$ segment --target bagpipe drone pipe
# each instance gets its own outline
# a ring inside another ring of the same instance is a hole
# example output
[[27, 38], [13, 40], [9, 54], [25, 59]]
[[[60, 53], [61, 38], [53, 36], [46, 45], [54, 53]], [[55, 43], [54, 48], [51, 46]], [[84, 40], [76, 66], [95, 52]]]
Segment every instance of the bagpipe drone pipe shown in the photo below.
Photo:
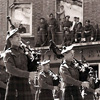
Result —
[[50, 42], [49, 48], [52, 52], [53, 50], [53, 52], [56, 56], [58, 59], [62, 59], [64, 56], [65, 55], [61, 54], [61, 50], [57, 47], [54, 41], [50, 40], [49, 42]]

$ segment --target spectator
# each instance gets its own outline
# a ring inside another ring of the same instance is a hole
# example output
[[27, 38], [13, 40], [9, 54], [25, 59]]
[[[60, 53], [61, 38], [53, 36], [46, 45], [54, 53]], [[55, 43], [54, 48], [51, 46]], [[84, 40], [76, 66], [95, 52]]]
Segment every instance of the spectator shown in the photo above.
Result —
[[93, 41], [94, 29], [92, 25], [90, 24], [90, 20], [86, 20], [85, 23], [84, 31], [84, 35], [86, 42], [88, 42]]
[[[71, 44], [69, 43], [73, 42], [69, 39], [71, 39], [71, 34], [70, 29], [72, 25], [72, 23], [73, 22], [69, 21], [70, 17], [68, 14], [64, 19], [64, 22], [62, 23], [63, 33], [64, 43], [63, 41], [64, 44], [67, 43], [66, 46], [69, 45]], [[68, 39], [68, 43], [67, 41]], [[68, 37], [67, 38], [67, 36], [68, 36]]]
[[72, 23], [73, 22], [69, 21], [70, 17], [68, 14], [64, 19], [64, 22], [62, 23], [63, 31], [66, 31], [66, 29], [70, 29], [72, 25]]
[[73, 44], [75, 41], [75, 32], [77, 27], [78, 21], [79, 23], [79, 18], [78, 17], [74, 17], [74, 21], [72, 23], [72, 27], [70, 28], [71, 32], [71, 40]]
[[77, 43], [81, 42], [81, 38], [83, 37], [84, 29], [81, 22], [79, 22], [76, 29], [75, 34], [75, 42]]
[[62, 45], [67, 46], [68, 46], [72, 44], [71, 39], [71, 34], [69, 29], [67, 29], [64, 33], [63, 37], [63, 41]]
[[60, 29], [62, 32], [62, 27], [61, 26], [63, 22], [65, 17], [65, 13], [64, 6], [62, 4], [60, 7], [60, 12], [57, 12], [59, 18], [60, 24]]
[[46, 42], [47, 38], [46, 40], [47, 34], [47, 30], [48, 26], [44, 18], [40, 18], [39, 26], [38, 27], [37, 32], [38, 30], [38, 35], [37, 44], [38, 46], [42, 46], [46, 44]]
[[51, 39], [54, 41], [55, 40], [55, 36], [57, 27], [57, 22], [52, 13], [49, 15], [48, 26], [49, 24], [48, 29], [48, 40], [52, 40]]
[[74, 26], [73, 28], [74, 34], [76, 30], [79, 22], [79, 17], [76, 17], [76, 21]]
[[19, 33], [26, 33], [26, 28], [22, 25], [24, 24], [20, 24], [19, 27]]
[[77, 17], [74, 17], [74, 21], [72, 23], [71, 31], [75, 30], [74, 29], [75, 24], [76, 26], [77, 21]]

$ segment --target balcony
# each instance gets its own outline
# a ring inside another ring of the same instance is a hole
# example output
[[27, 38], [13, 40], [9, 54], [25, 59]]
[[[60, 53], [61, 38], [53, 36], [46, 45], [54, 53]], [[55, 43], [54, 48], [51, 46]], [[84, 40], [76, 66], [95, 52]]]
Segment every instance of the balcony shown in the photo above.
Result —
[[[73, 43], [74, 47], [76, 48], [77, 47], [81, 47], [94, 46], [95, 45], [96, 46], [100, 44], [100, 39], [99, 41], [85, 42], [77, 43]], [[57, 32], [55, 36], [55, 42], [58, 47], [61, 47], [62, 45], [63, 37], [63, 33], [61, 32]], [[33, 48], [40, 49], [48, 49], [49, 47], [48, 48], [49, 43], [48, 45], [39, 47], [37, 46], [36, 46]]]

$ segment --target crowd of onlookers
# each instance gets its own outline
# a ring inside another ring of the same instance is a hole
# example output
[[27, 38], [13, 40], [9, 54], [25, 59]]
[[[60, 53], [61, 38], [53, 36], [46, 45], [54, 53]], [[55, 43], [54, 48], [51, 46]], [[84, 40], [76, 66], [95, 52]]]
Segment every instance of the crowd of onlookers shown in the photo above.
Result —
[[84, 26], [83, 25], [81, 21], [80, 23], [80, 18], [78, 17], [74, 17], [74, 21], [70, 21], [70, 17], [69, 15], [65, 16], [62, 20], [60, 19], [58, 23], [58, 21], [54, 16], [51, 12], [51, 14], [50, 13], [48, 21], [44, 18], [40, 18], [39, 25], [37, 29], [37, 41], [36, 46], [43, 46], [48, 45], [49, 41], [52, 39], [53, 41], [57, 40], [57, 35], [59, 31], [62, 32], [63, 39], [62, 40], [62, 45], [66, 45], [67, 46], [73, 43], [89, 42], [94, 41], [99, 41], [100, 39], [100, 31], [97, 23], [95, 26], [91, 25], [91, 24], [90, 20], [86, 20]]

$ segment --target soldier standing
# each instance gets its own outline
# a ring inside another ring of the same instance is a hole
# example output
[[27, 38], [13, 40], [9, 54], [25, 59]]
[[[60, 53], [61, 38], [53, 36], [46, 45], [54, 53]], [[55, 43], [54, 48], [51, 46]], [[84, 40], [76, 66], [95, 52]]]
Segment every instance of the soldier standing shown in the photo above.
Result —
[[5, 100], [13, 100], [11, 99], [15, 100], [17, 99], [20, 100], [32, 100], [33, 98], [30, 87], [29, 80], [35, 80], [33, 79], [37, 76], [37, 72], [29, 72], [28, 69], [28, 60], [26, 55], [25, 52], [24, 48], [20, 46], [21, 44], [21, 38], [20, 33], [19, 33], [17, 28], [15, 29], [14, 29], [7, 34], [7, 39], [6, 37], [7, 42], [7, 46], [9, 43], [9, 48], [5, 51], [5, 55], [4, 60], [7, 71], [9, 74], [9, 79], [7, 85], [6, 91]]
[[87, 81], [89, 82], [90, 86], [93, 90], [89, 89], [86, 89], [85, 93], [87, 94], [85, 95], [84, 96], [84, 100], [95, 100], [95, 98], [94, 91], [93, 91], [95, 88], [95, 81], [94, 72], [92, 71], [91, 70], [88, 74]]
[[51, 39], [54, 41], [55, 41], [55, 37], [57, 26], [57, 22], [52, 13], [49, 15], [48, 26], [48, 40], [52, 40]]
[[41, 64], [42, 66], [42, 70], [40, 74], [39, 79], [40, 91], [41, 91], [39, 95], [39, 100], [54, 100], [53, 94], [52, 91], [53, 89], [58, 90], [58, 87], [57, 86], [53, 86], [53, 79], [52, 75], [50, 71], [50, 60], [45, 60], [47, 61], [43, 61]]
[[72, 45], [68, 47], [66, 47], [64, 48], [61, 53], [65, 55], [64, 56], [63, 62], [60, 67], [60, 76], [62, 77], [62, 81], [64, 82], [65, 89], [64, 96], [64, 100], [82, 100], [82, 98], [79, 88], [81, 86], [88, 88], [89, 88], [89, 82], [83, 82], [79, 81], [79, 74], [78, 70], [75, 66], [73, 62], [74, 58], [74, 51], [72, 50], [73, 46]]
[[6, 71], [3, 60], [3, 58], [0, 54], [0, 100], [4, 100], [5, 96], [6, 89], [6, 85], [8, 80], [9, 75], [8, 74]]
[[60, 26], [60, 31], [62, 31], [62, 23], [64, 22], [65, 14], [64, 5], [61, 5], [60, 8], [60, 12], [57, 12], [58, 18], [59, 16]]
[[37, 44], [41, 46], [45, 45], [47, 34], [47, 30], [48, 26], [44, 18], [40, 18], [40, 22], [38, 28], [37, 32], [38, 30], [38, 37], [37, 41], [38, 43]]

